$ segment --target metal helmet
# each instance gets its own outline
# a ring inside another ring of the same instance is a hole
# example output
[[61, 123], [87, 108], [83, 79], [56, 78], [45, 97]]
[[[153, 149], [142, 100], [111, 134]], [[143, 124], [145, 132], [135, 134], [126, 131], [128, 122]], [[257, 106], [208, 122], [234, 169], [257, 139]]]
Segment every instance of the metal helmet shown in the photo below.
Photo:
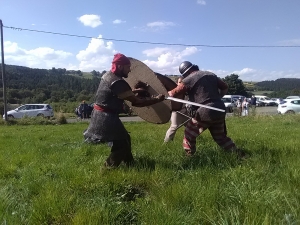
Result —
[[179, 67], [179, 71], [183, 76], [187, 71], [188, 73], [188, 71], [192, 66], [193, 68], [193, 64], [192, 63], [188, 61], [185, 61], [181, 63]]

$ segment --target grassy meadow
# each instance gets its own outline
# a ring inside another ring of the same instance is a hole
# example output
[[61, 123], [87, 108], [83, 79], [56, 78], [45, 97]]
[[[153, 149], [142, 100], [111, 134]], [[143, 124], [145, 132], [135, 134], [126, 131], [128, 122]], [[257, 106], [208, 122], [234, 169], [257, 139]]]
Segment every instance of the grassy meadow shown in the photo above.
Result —
[[224, 153], [213, 141], [208, 131], [198, 138], [196, 155], [192, 157], [185, 157], [181, 145], [184, 128], [179, 129], [173, 143], [163, 144], [163, 139], [169, 124], [157, 125], [144, 122], [132, 122], [124, 123], [132, 137], [132, 150], [137, 163], [133, 168], [126, 168], [123, 164], [117, 169], [111, 170], [103, 169], [102, 165], [110, 150], [107, 145], [91, 145], [83, 142], [82, 131], [88, 127], [87, 122], [57, 125], [8, 125], [3, 122], [0, 126], [0, 224], [154, 224], [164, 225], [185, 224], [300, 224], [300, 149], [300, 119], [300, 115], [282, 116], [263, 116], [258, 115], [246, 117], [231, 117], [227, 119], [228, 134], [239, 146], [252, 156], [246, 160], [240, 161], [233, 155]]

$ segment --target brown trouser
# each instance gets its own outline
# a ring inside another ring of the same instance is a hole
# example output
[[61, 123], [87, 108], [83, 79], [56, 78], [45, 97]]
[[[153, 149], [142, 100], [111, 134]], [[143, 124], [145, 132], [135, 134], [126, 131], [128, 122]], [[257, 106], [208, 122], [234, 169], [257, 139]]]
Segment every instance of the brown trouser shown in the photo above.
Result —
[[198, 121], [193, 118], [193, 119], [188, 122], [187, 124], [184, 132], [183, 147], [187, 154], [190, 155], [194, 154], [196, 150], [196, 138], [207, 129], [209, 130], [214, 140], [219, 146], [225, 150], [235, 149], [236, 147], [233, 141], [227, 136], [227, 132], [225, 120], [210, 122]]
[[134, 160], [133, 157], [131, 150], [131, 139], [129, 134], [128, 133], [126, 139], [120, 140], [115, 140], [113, 141], [113, 145], [111, 148], [111, 153], [107, 159], [106, 162], [107, 165], [113, 167], [118, 167], [122, 161], [128, 166], [133, 163]]

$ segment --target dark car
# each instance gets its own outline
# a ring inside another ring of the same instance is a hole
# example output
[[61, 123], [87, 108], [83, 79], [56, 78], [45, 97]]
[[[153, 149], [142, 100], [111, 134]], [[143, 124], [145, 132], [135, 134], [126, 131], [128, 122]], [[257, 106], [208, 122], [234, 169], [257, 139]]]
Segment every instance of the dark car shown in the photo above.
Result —
[[257, 108], [258, 107], [263, 106], [265, 106], [265, 103], [261, 101], [257, 100], [256, 103]]

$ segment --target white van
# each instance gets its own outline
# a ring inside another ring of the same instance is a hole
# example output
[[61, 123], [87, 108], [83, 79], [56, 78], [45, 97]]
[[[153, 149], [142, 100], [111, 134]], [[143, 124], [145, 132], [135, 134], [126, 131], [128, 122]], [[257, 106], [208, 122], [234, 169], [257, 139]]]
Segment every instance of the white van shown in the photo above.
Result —
[[255, 95], [255, 96], [257, 100], [258, 101], [263, 102], [265, 106], [276, 106], [278, 105], [277, 102], [266, 96], [259, 95]]
[[300, 96], [290, 96], [286, 97], [286, 99], [296, 99], [300, 98]]

